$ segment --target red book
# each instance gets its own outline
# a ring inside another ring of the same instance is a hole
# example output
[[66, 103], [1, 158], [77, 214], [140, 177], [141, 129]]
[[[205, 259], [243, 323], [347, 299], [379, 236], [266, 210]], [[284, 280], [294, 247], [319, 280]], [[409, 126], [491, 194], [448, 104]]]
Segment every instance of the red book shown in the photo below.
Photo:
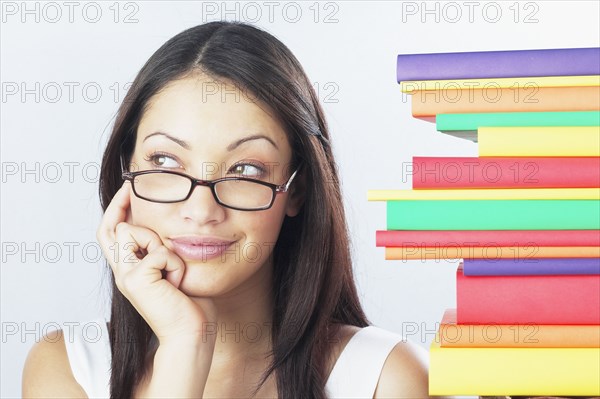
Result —
[[467, 247], [471, 246], [488, 247], [492, 246], [499, 247], [536, 246], [540, 247], [555, 246], [559, 247], [580, 246], [600, 246], [600, 230], [377, 230], [376, 235], [376, 247], [383, 247]]
[[600, 187], [600, 157], [538, 157], [534, 158], [524, 157], [413, 157], [412, 172], [412, 185], [414, 189], [473, 188], [591, 188]]
[[525, 276], [464, 276], [461, 262], [457, 270], [457, 324], [464, 324], [517, 324], [596, 325], [600, 324], [600, 275], [547, 275]]

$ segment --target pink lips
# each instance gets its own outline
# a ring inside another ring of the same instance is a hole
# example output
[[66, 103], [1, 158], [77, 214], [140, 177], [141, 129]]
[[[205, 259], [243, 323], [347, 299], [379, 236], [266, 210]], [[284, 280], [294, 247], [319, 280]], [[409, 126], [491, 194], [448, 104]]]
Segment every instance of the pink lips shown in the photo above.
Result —
[[234, 241], [225, 241], [219, 238], [211, 237], [188, 236], [186, 237], [180, 237], [172, 239], [173, 249], [177, 255], [184, 259], [195, 260], [206, 260], [221, 256]]

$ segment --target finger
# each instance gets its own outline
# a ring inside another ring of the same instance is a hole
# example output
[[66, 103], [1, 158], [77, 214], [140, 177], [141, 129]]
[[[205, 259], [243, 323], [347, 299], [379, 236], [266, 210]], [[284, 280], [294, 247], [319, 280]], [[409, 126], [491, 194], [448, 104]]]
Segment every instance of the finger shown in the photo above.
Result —
[[129, 208], [129, 194], [128, 192], [130, 184], [126, 181], [114, 195], [104, 214], [96, 232], [96, 237], [102, 248], [107, 256], [111, 252], [115, 239], [115, 230], [118, 223], [122, 221], [123, 215], [126, 211], [122, 210]]
[[152, 254], [152, 260], [155, 256], [159, 258], [166, 255], [167, 262], [161, 272], [162, 274], [162, 278], [166, 279], [170, 283], [177, 288], [178, 288], [185, 273], [186, 268], [185, 263], [177, 254], [170, 250], [166, 246], [163, 245], [155, 250], [151, 250], [153, 251], [148, 254]]
[[124, 256], [123, 261], [117, 263], [122, 264], [125, 268], [132, 267], [138, 264], [138, 260], [142, 259], [147, 254], [155, 251], [163, 246], [162, 240], [155, 232], [150, 229], [143, 227], [129, 224], [124, 222], [117, 223], [116, 230], [115, 244], [118, 248], [123, 251]]
[[115, 194], [103, 215], [96, 233], [96, 237], [102, 246], [106, 247], [115, 241], [115, 229], [117, 224], [125, 220], [126, 210], [129, 206], [129, 188], [130, 184], [126, 181]]
[[117, 224], [126, 220], [127, 210], [130, 205], [130, 183], [126, 180], [119, 190], [115, 194], [107, 208], [102, 218], [102, 220], [98, 230], [98, 238], [108, 241], [114, 241], [115, 237], [115, 230]]
[[140, 282], [144, 284], [150, 284], [162, 279], [165, 272], [166, 274], [166, 280], [178, 289], [185, 271], [185, 264], [178, 256], [164, 246], [162, 246], [148, 254], [138, 266], [132, 270], [133, 273], [141, 275]]

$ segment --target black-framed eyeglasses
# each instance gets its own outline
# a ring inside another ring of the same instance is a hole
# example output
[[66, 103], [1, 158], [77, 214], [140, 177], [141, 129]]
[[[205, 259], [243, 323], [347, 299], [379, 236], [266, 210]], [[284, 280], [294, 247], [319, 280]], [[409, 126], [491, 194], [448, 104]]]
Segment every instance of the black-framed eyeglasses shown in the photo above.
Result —
[[152, 202], [163, 203], [173, 203], [185, 201], [189, 198], [196, 186], [208, 186], [218, 204], [231, 209], [246, 211], [253, 211], [269, 209], [273, 204], [277, 194], [287, 192], [294, 178], [301, 168], [302, 164], [293, 172], [285, 184], [279, 185], [255, 179], [242, 177], [225, 177], [212, 180], [201, 180], [180, 172], [164, 170], [148, 170], [133, 172], [127, 172], [123, 160], [121, 157], [122, 178], [131, 182], [134, 194], [139, 198]]

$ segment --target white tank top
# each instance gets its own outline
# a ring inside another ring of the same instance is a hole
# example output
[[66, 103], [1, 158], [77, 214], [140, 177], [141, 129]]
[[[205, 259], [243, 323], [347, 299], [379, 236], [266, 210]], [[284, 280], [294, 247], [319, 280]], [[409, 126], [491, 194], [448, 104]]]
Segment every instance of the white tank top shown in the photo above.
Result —
[[[390, 332], [375, 326], [368, 326], [361, 329], [353, 335], [343, 350], [336, 362], [327, 381], [325, 389], [329, 398], [372, 398], [374, 394], [383, 366], [389, 354], [396, 344], [404, 339], [402, 335]], [[74, 377], [90, 398], [110, 398], [109, 387], [111, 360], [110, 344], [107, 325], [105, 319], [96, 319], [71, 329], [67, 328], [63, 330], [66, 348], [69, 360]]]

